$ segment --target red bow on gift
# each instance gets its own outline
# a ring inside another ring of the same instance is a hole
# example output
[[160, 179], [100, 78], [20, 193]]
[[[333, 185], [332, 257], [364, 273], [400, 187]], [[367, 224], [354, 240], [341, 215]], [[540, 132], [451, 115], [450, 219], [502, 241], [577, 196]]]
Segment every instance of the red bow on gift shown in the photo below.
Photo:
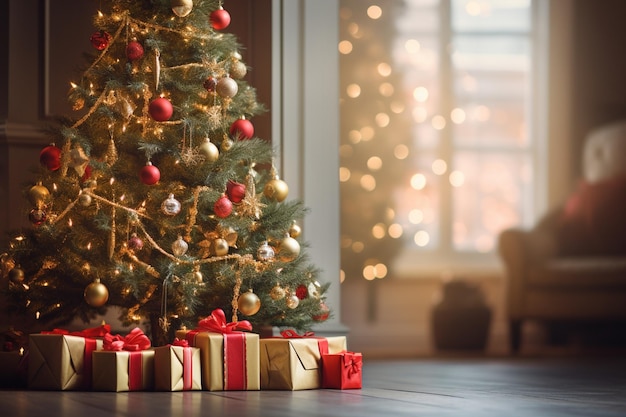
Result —
[[252, 326], [250, 322], [246, 320], [235, 322], [227, 323], [224, 311], [221, 309], [214, 309], [212, 314], [204, 319], [199, 320], [198, 325], [196, 330], [201, 331], [206, 331], [220, 333], [224, 334], [231, 333], [237, 330], [252, 330]]
[[56, 328], [50, 331], [42, 331], [41, 334], [48, 334], [67, 335], [83, 337], [87, 338], [104, 337], [105, 335], [110, 333], [111, 328], [109, 324], [103, 324], [93, 328], [86, 329], [81, 331], [76, 331], [70, 332], [69, 330]]
[[175, 338], [171, 345], [172, 346], [186, 347], [190, 347], [189, 343], [187, 340], [183, 339], [183, 340], [176, 338]]
[[112, 335], [109, 333], [105, 335], [103, 345], [103, 350], [112, 351], [120, 351], [124, 350], [129, 351], [139, 351], [148, 349], [152, 345], [149, 339], [140, 328], [133, 328], [127, 336], [116, 335]]
[[353, 352], [345, 352], [348, 354], [345, 356], [346, 360], [344, 365], [348, 370], [348, 376], [351, 377], [356, 374], [360, 373], [362, 366], [362, 356], [355, 356]]
[[285, 338], [305, 338], [314, 337], [315, 333], [311, 331], [306, 332], [302, 335], [298, 334], [295, 330], [288, 329], [280, 332], [284, 339]]

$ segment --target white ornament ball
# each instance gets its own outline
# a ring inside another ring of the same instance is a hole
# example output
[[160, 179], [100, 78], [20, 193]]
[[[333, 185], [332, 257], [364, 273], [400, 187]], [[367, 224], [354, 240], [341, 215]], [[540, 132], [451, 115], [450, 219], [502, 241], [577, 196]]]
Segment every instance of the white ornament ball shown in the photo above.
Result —
[[286, 300], [286, 304], [288, 308], [293, 309], [297, 308], [299, 304], [300, 300], [299, 299], [296, 295], [290, 295]]
[[164, 214], [171, 216], [178, 214], [181, 210], [181, 203], [175, 199], [173, 194], [170, 194], [167, 199], [162, 202], [161, 208]]
[[232, 98], [237, 94], [238, 90], [238, 85], [236, 81], [230, 77], [227, 76], [220, 79], [217, 84], [216, 90], [219, 95], [224, 98]]
[[257, 252], [257, 259], [261, 261], [269, 261], [273, 260], [275, 256], [275, 252], [273, 248], [265, 241], [258, 249]]
[[308, 292], [310, 296], [319, 299], [320, 297], [321, 285], [316, 281], [311, 283], [308, 286]]
[[188, 244], [179, 236], [177, 240], [172, 244], [172, 250], [175, 256], [182, 256], [187, 252], [188, 248]]

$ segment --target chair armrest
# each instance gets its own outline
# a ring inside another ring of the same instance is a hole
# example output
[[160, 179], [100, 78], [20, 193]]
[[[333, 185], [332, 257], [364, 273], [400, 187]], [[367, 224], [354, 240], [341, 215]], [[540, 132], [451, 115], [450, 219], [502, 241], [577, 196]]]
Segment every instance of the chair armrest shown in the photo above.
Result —
[[515, 319], [522, 318], [524, 306], [523, 302], [527, 285], [529, 272], [532, 267], [546, 262], [557, 255], [558, 249], [556, 236], [551, 228], [536, 228], [531, 230], [513, 229], [508, 229], [502, 232], [499, 237], [498, 249], [505, 266], [506, 281], [505, 288], [508, 309], [510, 318]]
[[556, 234], [551, 229], [540, 229], [536, 228], [531, 230], [513, 229], [504, 230], [499, 237], [498, 249], [502, 259], [508, 267], [524, 267], [524, 265], [542, 264], [558, 255], [558, 243]]

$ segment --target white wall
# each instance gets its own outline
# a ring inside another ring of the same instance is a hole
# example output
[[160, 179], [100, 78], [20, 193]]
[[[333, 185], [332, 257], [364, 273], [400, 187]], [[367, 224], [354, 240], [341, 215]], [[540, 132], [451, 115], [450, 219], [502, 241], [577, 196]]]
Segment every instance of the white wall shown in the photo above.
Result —
[[322, 270], [320, 282], [331, 282], [327, 302], [334, 315], [315, 331], [327, 333], [343, 333], [347, 330], [341, 324], [339, 224], [339, 113], [338, 90], [339, 69], [337, 48], [338, 40], [338, 0], [273, 0], [273, 53], [272, 131], [273, 141], [280, 144], [280, 175], [289, 185], [289, 198], [301, 199], [310, 211], [303, 221], [303, 238], [310, 246], [308, 250], [313, 263]]

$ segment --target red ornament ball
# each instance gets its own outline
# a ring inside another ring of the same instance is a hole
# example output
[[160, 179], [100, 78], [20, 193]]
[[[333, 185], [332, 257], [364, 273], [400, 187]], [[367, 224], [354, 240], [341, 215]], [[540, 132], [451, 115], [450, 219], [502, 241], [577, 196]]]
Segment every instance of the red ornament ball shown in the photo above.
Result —
[[144, 49], [142, 45], [138, 42], [136, 41], [132, 41], [127, 44], [126, 51], [127, 58], [132, 61], [138, 60], [142, 58], [144, 54]]
[[222, 195], [214, 204], [214, 211], [217, 216], [221, 218], [226, 218], [231, 214], [232, 210], [232, 203], [230, 199], [226, 195]]
[[254, 127], [252, 123], [248, 120], [241, 117], [232, 123], [229, 132], [232, 137], [237, 140], [251, 139], [254, 135]]
[[169, 120], [173, 114], [173, 107], [171, 103], [167, 98], [159, 97], [151, 102], [148, 110], [150, 115], [155, 121], [164, 122]]
[[308, 290], [306, 286], [305, 285], [301, 285], [297, 287], [296, 292], [296, 296], [301, 300], [307, 298], [308, 294]]
[[234, 203], [238, 203], [242, 201], [245, 196], [246, 186], [243, 184], [230, 180], [227, 184], [227, 195], [230, 200]]
[[146, 185], [154, 185], [159, 181], [160, 177], [160, 172], [158, 168], [154, 166], [149, 162], [140, 170], [140, 178], [142, 182]]
[[203, 84], [203, 87], [209, 92], [214, 92], [216, 91], [217, 83], [217, 79], [214, 77], [208, 77]]
[[108, 47], [109, 44], [113, 37], [107, 32], [101, 29], [101, 31], [94, 32], [90, 38], [90, 42], [96, 49], [101, 51]]
[[231, 17], [229, 13], [221, 7], [210, 14], [210, 22], [212, 26], [215, 30], [221, 30], [225, 29], [229, 25], [231, 21]]
[[61, 149], [54, 145], [50, 145], [42, 149], [40, 153], [40, 163], [48, 168], [49, 170], [54, 171], [58, 170], [61, 166]]
[[138, 237], [134, 232], [128, 242], [128, 247], [133, 250], [139, 251], [143, 249], [144, 243], [142, 239]]
[[324, 302], [320, 303], [320, 313], [312, 317], [314, 321], [321, 322], [326, 321], [328, 318], [330, 313], [330, 309], [329, 308]]
[[30, 222], [37, 226], [42, 224], [46, 221], [47, 217], [47, 216], [46, 212], [40, 209], [32, 209], [29, 214], [29, 218]]

